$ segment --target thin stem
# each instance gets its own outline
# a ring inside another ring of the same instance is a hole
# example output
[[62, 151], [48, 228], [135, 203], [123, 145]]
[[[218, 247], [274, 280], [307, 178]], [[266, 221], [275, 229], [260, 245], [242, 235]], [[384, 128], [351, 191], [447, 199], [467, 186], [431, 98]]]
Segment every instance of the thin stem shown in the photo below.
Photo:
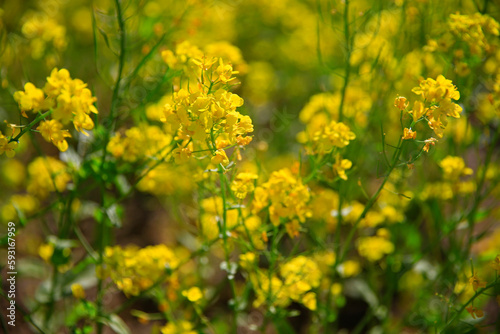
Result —
[[440, 332], [444, 332], [460, 315], [466, 308], [469, 304], [470, 304], [479, 296], [485, 291], [492, 287], [493, 287], [498, 284], [496, 280], [494, 281], [496, 282], [491, 283], [485, 287], [479, 290], [464, 304], [462, 306], [457, 312], [450, 320]]
[[349, 21], [349, 6], [350, 0], [345, 0], [344, 19], [344, 35], [346, 51], [344, 62], [345, 60], [344, 77], [344, 83], [342, 89], [341, 96], [341, 100], [339, 108], [338, 122], [342, 122], [343, 118], [343, 111], [345, 102], [347, 87], [348, 87], [351, 71], [350, 61], [351, 57], [352, 47], [352, 37], [350, 36]]
[[[105, 133], [105, 138], [102, 150], [102, 157], [100, 166], [101, 176], [105, 175], [104, 169], [107, 153], [107, 146], [116, 121], [115, 112], [118, 105], [122, 78], [125, 60], [126, 33], [120, 0], [115, 0], [116, 11], [120, 37], [120, 43], [119, 66], [117, 79], [113, 91], [109, 120], [110, 124], [108, 125], [109, 129]], [[102, 265], [103, 261], [103, 253], [108, 240], [109, 228], [106, 226], [105, 217], [99, 222], [98, 261], [99, 265]], [[96, 302], [97, 306], [97, 313], [96, 317], [99, 318], [103, 313], [103, 304], [102, 300], [103, 294], [103, 279], [99, 277], [97, 288], [97, 298]], [[105, 189], [105, 180], [101, 177], [102, 205], [104, 208], [106, 204], [104, 195]], [[96, 327], [97, 334], [101, 334], [103, 330], [103, 326], [102, 322], [97, 322]]]
[[15, 137], [10, 139], [9, 142], [18, 142], [19, 138], [23, 136], [26, 132], [30, 131], [38, 122], [44, 119], [48, 116], [54, 111], [52, 109], [42, 114], [39, 114], [34, 120], [24, 127], [22, 131]]
[[232, 319], [233, 320], [232, 325], [233, 329], [232, 332], [237, 332], [237, 323], [238, 309], [237, 296], [233, 273], [229, 271], [231, 271], [230, 261], [229, 250], [227, 242], [228, 235], [227, 226], [227, 216], [226, 193], [226, 185], [223, 166], [219, 164], [219, 175], [221, 191], [222, 203], [223, 214], [222, 218], [221, 231], [226, 262], [228, 274], [228, 278], [231, 288], [234, 300], [233, 311], [234, 311]]
[[402, 146], [401, 139], [397, 148], [390, 168], [388, 172], [375, 194], [368, 200], [362, 213], [358, 218], [352, 227], [345, 241], [345, 245], [342, 250], [339, 257], [338, 256], [336, 260], [336, 264], [342, 263], [347, 251], [351, 244], [352, 238], [353, 238], [358, 226], [361, 221], [366, 215], [371, 208], [375, 203], [386, 182], [387, 182], [392, 172], [397, 164], [402, 151]]

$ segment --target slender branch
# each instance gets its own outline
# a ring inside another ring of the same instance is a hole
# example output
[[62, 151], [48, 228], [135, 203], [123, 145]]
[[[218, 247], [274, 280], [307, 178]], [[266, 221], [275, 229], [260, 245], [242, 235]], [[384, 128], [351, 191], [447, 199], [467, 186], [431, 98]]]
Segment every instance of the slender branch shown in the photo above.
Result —
[[42, 114], [39, 114], [34, 120], [24, 127], [22, 131], [15, 137], [10, 139], [9, 142], [18, 142], [19, 138], [23, 136], [26, 132], [30, 131], [38, 122], [44, 119], [48, 116], [54, 111], [52, 109]]
[[450, 320], [442, 329], [441, 332], [444, 332], [460, 315], [466, 308], [471, 303], [485, 291], [498, 284], [497, 280], [496, 282], [491, 283], [485, 287], [479, 290], [464, 304], [462, 306], [457, 312]]

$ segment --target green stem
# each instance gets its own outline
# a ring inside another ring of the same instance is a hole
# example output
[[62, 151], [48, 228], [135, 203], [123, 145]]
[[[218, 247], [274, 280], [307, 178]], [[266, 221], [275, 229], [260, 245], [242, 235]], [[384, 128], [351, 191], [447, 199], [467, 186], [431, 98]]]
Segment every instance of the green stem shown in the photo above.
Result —
[[485, 287], [479, 290], [464, 304], [462, 306], [457, 312], [450, 320], [440, 332], [444, 332], [460, 315], [466, 308], [469, 304], [470, 304], [479, 296], [485, 291], [492, 287], [493, 287], [498, 284], [496, 280], [494, 281], [496, 282], [491, 283]]
[[[219, 164], [219, 175], [221, 191], [222, 201], [223, 216], [222, 217], [221, 231], [226, 262], [228, 274], [231, 269], [230, 262], [229, 250], [227, 242], [228, 235], [227, 226], [227, 216], [226, 193], [226, 185], [223, 166]], [[230, 277], [228, 277], [234, 299], [232, 323], [232, 332], [236, 333], [237, 329], [237, 323], [238, 311], [239, 307], [234, 279], [234, 275], [230, 272]]]
[[346, 49], [344, 75], [344, 83], [342, 89], [341, 96], [341, 100], [339, 108], [338, 122], [342, 122], [343, 118], [343, 111], [345, 102], [347, 87], [348, 87], [351, 71], [350, 63], [352, 47], [352, 39], [350, 35], [349, 22], [349, 0], [345, 0], [344, 21], [344, 37], [346, 45]]
[[390, 168], [388, 172], [375, 194], [368, 200], [362, 213], [358, 218], [352, 227], [345, 241], [345, 245], [336, 260], [336, 265], [343, 261], [348, 249], [351, 245], [352, 240], [359, 224], [366, 215], [371, 208], [375, 203], [386, 182], [387, 182], [392, 172], [397, 164], [402, 151], [402, 146], [401, 139], [397, 148]]
[[48, 116], [54, 111], [52, 109], [42, 114], [39, 114], [34, 120], [24, 127], [22, 131], [15, 137], [10, 139], [9, 142], [18, 142], [19, 138], [23, 136], [26, 132], [30, 131], [38, 122], [44, 119]]
[[[107, 154], [107, 145], [110, 139], [111, 133], [113, 131], [116, 119], [115, 114], [118, 104], [122, 78], [125, 61], [126, 32], [120, 0], [115, 0], [116, 12], [119, 29], [120, 39], [120, 44], [119, 65], [118, 74], [113, 92], [109, 117], [109, 122], [108, 131], [105, 132], [105, 138], [102, 150], [103, 152], [100, 166], [101, 176], [105, 175], [104, 167]], [[103, 253], [108, 240], [109, 229], [106, 225], [105, 217], [99, 222], [98, 261], [99, 265], [102, 265], [103, 261]], [[97, 308], [97, 319], [103, 315], [103, 279], [99, 277], [97, 288], [97, 298], [96, 302]], [[101, 177], [102, 207], [106, 207], [104, 195], [105, 189], [105, 180]], [[96, 327], [97, 334], [101, 334], [103, 330], [103, 326], [102, 322], [97, 322]]]

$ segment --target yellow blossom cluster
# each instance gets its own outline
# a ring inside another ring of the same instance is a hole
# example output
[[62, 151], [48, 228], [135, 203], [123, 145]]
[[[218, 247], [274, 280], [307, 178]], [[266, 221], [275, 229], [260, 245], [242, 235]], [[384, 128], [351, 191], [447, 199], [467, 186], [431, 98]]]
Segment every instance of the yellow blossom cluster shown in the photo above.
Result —
[[310, 191], [307, 186], [303, 184], [299, 176], [294, 173], [290, 169], [286, 168], [273, 172], [267, 182], [259, 186], [255, 190], [255, 195], [253, 203], [253, 213], [259, 213], [262, 209], [267, 208], [269, 212], [271, 222], [276, 226], [281, 223], [285, 223], [291, 227], [295, 227], [292, 236], [294, 235], [298, 226], [298, 222], [303, 223], [307, 217], [311, 217], [311, 213], [308, 204], [311, 196]]
[[[200, 226], [202, 235], [209, 239], [214, 239], [221, 233], [219, 224], [222, 219], [223, 215], [223, 203], [222, 198], [217, 196], [218, 197], [211, 197], [203, 199], [200, 204], [201, 211], [200, 220]], [[234, 228], [238, 223], [238, 210], [228, 210], [226, 213], [226, 218], [225, 222], [226, 226], [226, 230], [230, 230]]]
[[183, 320], [179, 320], [181, 321], [174, 322], [170, 322], [165, 326], [160, 329], [161, 333], [164, 334], [195, 334], [198, 332], [194, 330], [194, 326], [189, 321]]
[[[0, 155], [4, 154], [4, 152], [7, 157], [11, 158], [15, 156], [15, 150], [19, 144], [15, 141], [10, 141], [9, 137], [6, 137], [0, 130]], [[14, 137], [14, 134], [10, 136], [10, 137]]]
[[150, 246], [143, 248], [139, 248], [135, 246], [128, 246], [124, 248], [119, 246], [107, 247], [105, 251], [104, 263], [101, 267], [97, 268], [98, 277], [110, 277], [120, 290], [129, 296], [136, 296], [142, 291], [146, 290], [159, 280], [166, 280], [171, 278], [168, 272], [177, 268], [181, 260], [174, 250], [170, 249], [165, 245]]
[[333, 172], [340, 178], [347, 181], [347, 176], [345, 171], [352, 167], [352, 163], [350, 160], [342, 158], [338, 150], [347, 146], [351, 140], [355, 140], [356, 136], [347, 125], [341, 122], [332, 121], [328, 121], [321, 115], [314, 118], [307, 125], [305, 131], [299, 133], [298, 138], [299, 142], [305, 144], [309, 153], [321, 156], [332, 153], [334, 154], [335, 162], [331, 164]]
[[314, 152], [321, 155], [331, 152], [335, 147], [342, 148], [348, 145], [350, 141], [356, 138], [355, 134], [352, 132], [348, 126], [341, 122], [332, 121], [329, 123], [322, 127], [313, 133], [311, 140]]
[[[241, 114], [235, 109], [243, 104], [243, 100], [237, 95], [229, 92], [223, 89], [220, 89], [213, 93], [196, 92], [192, 93], [185, 89], [182, 89], [178, 92], [174, 93], [172, 100], [172, 104], [165, 104], [165, 114], [162, 120], [170, 125], [173, 133], [177, 133], [177, 138], [186, 142], [192, 141], [203, 148], [207, 140], [210, 144], [210, 149], [213, 150], [213, 156], [217, 163], [227, 162], [226, 152], [222, 148], [235, 145], [243, 146], [248, 144], [252, 139], [246, 135], [253, 132], [253, 126], [250, 117]], [[186, 149], [189, 151], [183, 152], [188, 160], [191, 153], [188, 147], [178, 147], [179, 150]]]
[[[335, 121], [339, 118], [339, 110], [342, 103], [339, 93], [333, 95], [329, 93], [322, 93], [313, 96], [308, 103], [302, 110], [300, 114], [300, 120], [306, 124], [306, 129], [297, 135], [297, 139], [300, 143], [305, 145], [307, 153], [321, 156], [332, 154], [335, 160], [331, 165], [335, 175], [344, 180], [348, 179], [345, 171], [352, 167], [352, 162], [347, 159], [343, 159], [340, 154], [339, 149], [343, 148], [348, 145], [350, 141], [356, 139], [355, 135], [345, 123]], [[362, 126], [366, 121], [366, 117], [365, 113], [371, 106], [371, 99], [360, 89], [354, 87], [347, 90], [344, 103], [347, 117], [355, 119], [356, 123]], [[353, 92], [360, 96], [350, 96]]]
[[414, 122], [425, 116], [428, 121], [429, 126], [439, 138], [443, 138], [443, 131], [448, 122], [446, 117], [460, 118], [462, 107], [452, 101], [460, 99], [460, 94], [455, 85], [453, 85], [451, 80], [447, 80], [444, 76], [439, 75], [436, 80], [429, 78], [420, 82], [419, 86], [412, 89], [415, 94], [419, 95], [424, 99], [423, 103], [417, 100], [414, 104], [414, 108], [408, 113], [412, 114]]
[[[429, 78], [420, 82], [419, 86], [412, 89], [412, 92], [422, 97], [423, 101], [419, 100], [414, 101], [412, 110], [406, 111], [410, 104], [404, 96], [397, 96], [394, 102], [394, 106], [402, 112], [407, 112], [411, 117], [411, 123], [409, 127], [404, 128], [404, 132], [402, 138], [404, 140], [415, 140], [418, 132], [411, 129], [422, 121], [426, 121], [430, 129], [432, 129], [438, 138], [442, 138], [446, 127], [448, 123], [447, 117], [460, 118], [462, 107], [452, 101], [460, 99], [460, 94], [456, 87], [452, 83], [452, 81], [447, 79], [440, 74], [436, 79]], [[432, 137], [424, 141], [423, 151], [428, 152], [432, 144], [433, 147], [438, 140]]]
[[[232, 209], [226, 211], [225, 230], [230, 231], [230, 235], [236, 237], [243, 237], [250, 240], [253, 246], [257, 249], [264, 249], [266, 240], [262, 237], [264, 232], [261, 219], [256, 215], [250, 213], [248, 209], [244, 208], [240, 210]], [[203, 199], [200, 204], [201, 212], [199, 224], [203, 237], [209, 240], [213, 240], [223, 233], [223, 226], [221, 225], [223, 214], [223, 202], [221, 197], [216, 196]]]
[[25, 38], [27, 38], [30, 42], [31, 54], [34, 59], [38, 59], [43, 56], [48, 46], [50, 45], [57, 51], [62, 51], [67, 47], [66, 28], [62, 25], [61, 25], [54, 19], [43, 13], [33, 13], [25, 18], [21, 30]]
[[243, 59], [241, 52], [238, 48], [227, 42], [222, 41], [209, 44], [202, 50], [188, 41], [184, 41], [176, 45], [175, 50], [164, 50], [161, 54], [163, 60], [171, 69], [178, 70], [182, 70], [189, 80], [196, 82], [200, 77], [200, 69], [207, 71], [213, 67], [213, 78], [217, 77], [220, 83], [226, 84], [227, 83], [236, 84], [236, 79], [232, 74], [245, 73], [247, 70], [247, 66]]
[[447, 200], [459, 195], [466, 195], [472, 193], [476, 188], [475, 182], [471, 180], [461, 180], [461, 177], [473, 175], [473, 170], [465, 165], [463, 158], [454, 156], [448, 156], [439, 162], [439, 165], [443, 172], [443, 181], [441, 182], [428, 183], [420, 196], [424, 199], [431, 197], [435, 197]]
[[245, 253], [240, 256], [240, 263], [243, 268], [247, 270], [254, 289], [256, 294], [256, 298], [253, 304], [255, 308], [263, 305], [285, 307], [294, 301], [302, 304], [311, 310], [316, 310], [317, 306], [317, 298], [316, 293], [312, 291], [319, 286], [323, 275], [318, 264], [314, 259], [301, 255], [297, 256], [282, 264], [279, 269], [279, 275], [275, 273], [271, 275], [265, 270], [256, 269], [256, 257], [254, 253]]
[[465, 42], [469, 47], [472, 54], [481, 55], [483, 50], [488, 53], [492, 48], [492, 46], [488, 40], [486, 33], [495, 36], [500, 36], [500, 24], [493, 18], [487, 15], [479, 13], [475, 13], [471, 15], [451, 14], [448, 25], [452, 33], [459, 39]]
[[254, 185], [255, 181], [258, 177], [255, 173], [243, 172], [237, 174], [235, 178], [231, 184], [231, 190], [238, 199], [244, 199], [248, 193], [252, 193], [255, 189]]
[[394, 252], [394, 244], [389, 240], [390, 238], [389, 232], [385, 229], [380, 229], [377, 231], [377, 235], [373, 236], [359, 237], [357, 240], [357, 249], [360, 255], [372, 262], [378, 261], [379, 260], [386, 255]]
[[192, 287], [188, 289], [183, 291], [182, 290], [182, 295], [187, 298], [190, 302], [196, 303], [200, 301], [203, 297], [203, 292], [197, 287]]
[[[230, 44], [221, 42], [207, 46], [205, 54], [199, 48], [186, 41], [177, 45], [175, 52], [168, 50], [162, 52], [163, 59], [171, 68], [181, 70], [187, 78], [188, 86], [178, 87], [171, 97], [165, 97], [164, 111], [160, 114], [155, 106], [149, 108], [147, 113], [165, 123], [177, 142], [177, 147], [172, 152], [176, 163], [184, 163], [190, 160], [194, 152], [202, 151], [210, 151], [213, 165], [226, 165], [230, 162], [225, 149], [231, 146], [238, 146], [236, 152], [239, 157], [239, 148], [249, 144], [252, 138], [248, 134], [254, 131], [250, 117], [241, 114], [236, 110], [243, 105], [243, 99], [237, 95], [229, 92], [227, 87], [235, 81], [238, 71], [234, 71], [231, 62], [235, 61], [242, 66], [243, 62], [240, 51]], [[219, 53], [217, 57], [212, 56], [215, 51]]]
[[[301, 121], [306, 124], [312, 123], [325, 122], [325, 120], [329, 119], [338, 121], [339, 115], [338, 116], [339, 110], [341, 104], [342, 96], [339, 91], [335, 93], [321, 93], [313, 95], [301, 111], [299, 116]], [[367, 122], [367, 112], [372, 108], [372, 100], [369, 94], [361, 88], [361, 84], [356, 85], [350, 85], [346, 90], [344, 101], [345, 109], [344, 113], [346, 117], [354, 119], [357, 124], [362, 127], [366, 126]]]
[[137, 185], [137, 189], [144, 192], [148, 192], [158, 196], [170, 195], [174, 194], [178, 195], [189, 193], [193, 186], [193, 180], [191, 170], [182, 169], [168, 164], [161, 164], [157, 166], [151, 165], [146, 166], [148, 171], [142, 178]]
[[443, 171], [443, 178], [449, 181], [454, 182], [458, 181], [461, 176], [467, 176], [473, 174], [473, 169], [466, 167], [464, 160], [460, 157], [452, 156], [446, 156], [439, 164]]
[[18, 211], [25, 215], [25, 216], [35, 212], [35, 210], [39, 208], [39, 203], [38, 199], [34, 196], [30, 194], [16, 194], [11, 196], [9, 202], [4, 205], [0, 208], [0, 216], [6, 221], [12, 221], [18, 218]]
[[32, 194], [37, 197], [43, 199], [51, 192], [62, 192], [66, 189], [66, 185], [72, 180], [72, 176], [68, 171], [65, 163], [52, 157], [37, 157], [27, 166], [29, 179], [27, 187], [28, 193]]
[[157, 126], [143, 123], [135, 127], [130, 128], [125, 131], [123, 135], [118, 133], [113, 136], [108, 144], [107, 149], [115, 158], [119, 158], [129, 162], [133, 162], [140, 161], [146, 158], [159, 158], [167, 154], [172, 141], [173, 136], [163, 129]]
[[38, 88], [33, 84], [29, 82], [25, 84], [24, 91], [18, 91], [14, 93], [14, 98], [19, 105], [22, 115], [27, 118], [27, 111], [38, 113], [49, 110], [52, 115], [52, 119], [48, 120], [46, 116], [40, 123], [38, 129], [46, 141], [52, 142], [60, 151], [64, 151], [69, 147], [65, 138], [70, 137], [69, 131], [62, 128], [70, 122], [72, 122], [76, 130], [86, 134], [83, 130], [90, 130], [94, 128], [94, 123], [90, 116], [91, 113], [97, 114], [98, 112], [93, 104], [96, 100], [91, 91], [87, 88], [87, 84], [79, 79], [72, 79], [68, 70], [64, 69], [58, 70], [56, 67], [51, 73], [43, 89]]

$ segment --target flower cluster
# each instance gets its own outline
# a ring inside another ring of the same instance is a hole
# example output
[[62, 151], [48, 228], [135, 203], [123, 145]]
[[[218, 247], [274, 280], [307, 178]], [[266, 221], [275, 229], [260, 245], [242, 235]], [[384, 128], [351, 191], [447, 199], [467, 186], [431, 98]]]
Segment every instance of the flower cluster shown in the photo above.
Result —
[[275, 273], [271, 274], [264, 270], [256, 269], [256, 257], [254, 253], [245, 253], [240, 256], [240, 264], [248, 273], [256, 294], [256, 298], [253, 304], [255, 308], [263, 305], [285, 307], [294, 301], [302, 304], [311, 310], [316, 310], [317, 306], [317, 300], [316, 293], [312, 291], [319, 286], [323, 275], [317, 262], [312, 258], [301, 255], [297, 256], [282, 264], [279, 269], [279, 275]]
[[170, 322], [165, 326], [160, 329], [161, 333], [164, 334], [195, 334], [198, 332], [194, 330], [194, 326], [189, 321], [183, 320], [179, 320], [181, 321], [174, 322]]
[[31, 54], [34, 59], [40, 59], [44, 54], [46, 49], [50, 44], [56, 51], [61, 51], [65, 49], [67, 45], [66, 32], [66, 28], [58, 23], [55, 19], [48, 16], [42, 13], [34, 13], [24, 18], [25, 21], [21, 29], [24, 36], [26, 38], [30, 41]]
[[28, 171], [29, 181], [27, 187], [28, 192], [41, 199], [45, 198], [51, 192], [62, 192], [66, 189], [66, 185], [72, 180], [72, 176], [68, 171], [65, 163], [52, 157], [36, 157], [28, 166]]
[[290, 169], [286, 168], [272, 173], [268, 181], [255, 189], [255, 195], [253, 203], [253, 212], [258, 214], [262, 209], [267, 208], [272, 223], [276, 226], [282, 223], [286, 224], [288, 232], [292, 237], [298, 235], [299, 222], [304, 223], [306, 218], [312, 216], [308, 204], [311, 196], [310, 191], [307, 186], [303, 184], [299, 176], [294, 173]]
[[415, 94], [422, 96], [424, 103], [419, 103], [415, 102], [413, 110], [409, 112], [411, 113], [415, 122], [425, 115], [429, 126], [439, 138], [443, 138], [443, 131], [448, 122], [446, 117], [460, 118], [462, 107], [452, 101], [460, 99], [460, 94], [455, 85], [453, 85], [451, 80], [447, 80], [444, 76], [439, 75], [436, 80], [429, 78], [421, 82], [419, 86], [412, 89]]
[[248, 193], [252, 193], [255, 189], [254, 182], [258, 177], [255, 173], [243, 172], [237, 174], [235, 178], [231, 184], [231, 189], [235, 196], [239, 199], [244, 199]]
[[454, 182], [458, 181], [461, 176], [467, 176], [473, 174], [473, 169], [466, 167], [464, 160], [460, 157], [452, 156], [446, 156], [439, 164], [443, 171], [443, 175], [444, 179], [449, 181]]
[[[18, 144], [16, 141], [12, 141], [7, 137], [0, 131], [0, 155], [4, 154], [4, 152], [7, 157], [11, 158], [15, 156], [15, 149], [17, 148]], [[14, 131], [10, 137], [11, 138], [15, 136]]]
[[[329, 119], [338, 121], [339, 115], [338, 116], [342, 98], [340, 92], [333, 93], [320, 93], [312, 96], [308, 102], [303, 108], [300, 113], [300, 121], [306, 124], [322, 122], [326, 119]], [[351, 118], [360, 126], [364, 127], [367, 123], [367, 112], [372, 106], [372, 100], [368, 92], [362, 89], [361, 84], [356, 85], [350, 85], [346, 90], [346, 94], [344, 100], [345, 110], [344, 112], [346, 117]]]
[[462, 177], [473, 175], [473, 170], [465, 165], [463, 158], [454, 156], [448, 156], [439, 162], [439, 164], [443, 173], [443, 181], [441, 182], [428, 183], [425, 188], [422, 194], [422, 198], [433, 197], [437, 197], [445, 200], [450, 199], [458, 195], [464, 195], [469, 194], [477, 188], [473, 180], [461, 180]]
[[[240, 50], [236, 47], [224, 41], [209, 44], [202, 50], [188, 41], [184, 41], [176, 45], [175, 50], [166, 50], [161, 53], [163, 61], [171, 68], [177, 70], [182, 70], [190, 77], [195, 79], [200, 74], [197, 71], [198, 66], [203, 64], [206, 69], [221, 60], [227, 64], [217, 68], [217, 73], [224, 73], [224, 68], [228, 70], [227, 63], [231, 63], [230, 75], [237, 73], [246, 72], [247, 65], [244, 61]], [[233, 65], [238, 71], [232, 71]], [[225, 79], [231, 79], [230, 77]], [[228, 81], [236, 80], [234, 79]]]
[[163, 129], [157, 126], [142, 123], [135, 127], [130, 128], [125, 131], [123, 135], [119, 133], [115, 134], [108, 143], [107, 150], [116, 158], [122, 159], [128, 162], [134, 162], [143, 160], [146, 158], [159, 158], [167, 154], [173, 138], [173, 136]]
[[390, 238], [389, 232], [385, 229], [380, 229], [377, 231], [377, 235], [373, 236], [362, 237], [358, 238], [357, 243], [357, 247], [359, 254], [367, 259], [372, 262], [380, 260], [383, 256], [394, 252], [394, 244], [389, 240]]
[[98, 277], [110, 277], [120, 290], [121, 290], [127, 295], [137, 296], [141, 291], [146, 290], [159, 280], [167, 280], [169, 277], [168, 272], [177, 268], [181, 261], [176, 252], [165, 245], [161, 244], [162, 245], [150, 246], [143, 248], [139, 248], [135, 246], [130, 246], [123, 248], [119, 246], [107, 247], [105, 251], [104, 263], [101, 267], [97, 268]]
[[[433, 130], [435, 134], [438, 138], [442, 138], [446, 127], [448, 123], [447, 117], [460, 118], [462, 107], [452, 101], [460, 99], [460, 94], [456, 87], [452, 84], [451, 80], [447, 80], [444, 76], [439, 75], [436, 80], [429, 78], [420, 82], [419, 86], [412, 89], [412, 92], [422, 97], [423, 101], [417, 100], [413, 103], [413, 108], [408, 111], [409, 103], [405, 97], [399, 96], [395, 98], [394, 106], [402, 112], [407, 112], [411, 117], [411, 123], [409, 127], [404, 128], [404, 132], [402, 138], [404, 140], [413, 140], [417, 139], [417, 131], [412, 129], [421, 121], [427, 121], [429, 128]], [[431, 145], [435, 145], [438, 140], [432, 137], [424, 141], [423, 151], [428, 152]]]
[[[176, 163], [184, 163], [189, 161], [194, 152], [210, 151], [213, 165], [228, 165], [229, 159], [225, 150], [230, 147], [237, 146], [236, 153], [242, 147], [249, 144], [252, 138], [248, 134], [254, 131], [250, 117], [243, 115], [236, 110], [243, 105], [243, 99], [237, 95], [228, 91], [230, 85], [234, 83], [239, 72], [233, 70], [232, 60], [236, 62], [241, 66], [244, 64], [239, 50], [227, 43], [217, 43], [207, 46], [206, 53], [186, 41], [177, 45], [175, 52], [168, 50], [162, 52], [163, 59], [171, 68], [181, 70], [187, 78], [188, 85], [179, 87], [167, 101], [163, 109], [163, 113], [159, 114], [159, 120], [167, 124], [178, 145], [172, 152]], [[212, 53], [218, 53], [216, 58]]]
[[29, 82], [25, 84], [24, 91], [18, 91], [14, 93], [14, 99], [18, 102], [22, 115], [27, 118], [27, 111], [38, 113], [49, 110], [53, 118], [49, 120], [45, 117], [40, 123], [38, 128], [44, 139], [54, 144], [60, 151], [64, 151], [69, 147], [65, 138], [70, 137], [68, 130], [63, 129], [63, 126], [72, 122], [76, 130], [86, 134], [83, 130], [90, 130], [94, 128], [94, 123], [89, 115], [92, 113], [97, 114], [98, 112], [93, 104], [96, 100], [91, 91], [87, 88], [87, 84], [79, 79], [72, 79], [68, 70], [64, 69], [59, 70], [56, 68], [51, 73], [43, 89], [38, 88], [33, 84]]
[[184, 142], [184, 146], [178, 148], [179, 154], [187, 160], [192, 152], [187, 145], [192, 141], [201, 149], [206, 149], [206, 143], [209, 143], [208, 148], [212, 151], [214, 163], [228, 163], [227, 157], [224, 148], [231, 146], [245, 146], [252, 140], [247, 134], [253, 132], [253, 126], [250, 117], [241, 114], [235, 109], [243, 104], [243, 99], [221, 88], [214, 93], [208, 92], [190, 92], [184, 88], [175, 93], [172, 99], [172, 104], [165, 105], [164, 116], [162, 120], [170, 125], [173, 133], [177, 133], [176, 138]]
[[492, 17], [478, 13], [470, 15], [451, 14], [448, 25], [451, 31], [457, 38], [465, 42], [469, 47], [472, 54], [481, 55], [482, 50], [488, 52], [493, 48], [485, 34], [489, 34], [495, 36], [499, 36], [500, 32], [500, 24], [496, 21]]

